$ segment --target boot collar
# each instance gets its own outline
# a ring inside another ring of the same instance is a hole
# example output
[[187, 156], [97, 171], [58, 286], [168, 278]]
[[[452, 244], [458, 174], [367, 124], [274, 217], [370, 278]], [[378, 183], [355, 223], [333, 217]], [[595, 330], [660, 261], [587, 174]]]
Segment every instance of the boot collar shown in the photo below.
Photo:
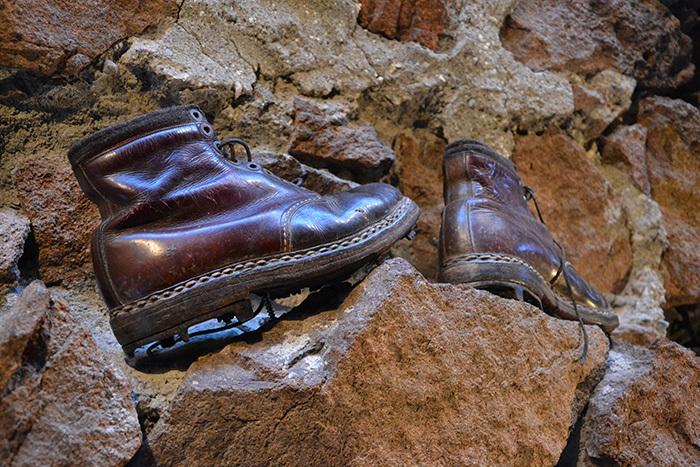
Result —
[[195, 105], [166, 108], [140, 116], [132, 120], [107, 127], [77, 141], [69, 150], [68, 157], [71, 165], [76, 166], [89, 157], [102, 153], [138, 135], [145, 135], [161, 129], [188, 123], [205, 121], [204, 113]]

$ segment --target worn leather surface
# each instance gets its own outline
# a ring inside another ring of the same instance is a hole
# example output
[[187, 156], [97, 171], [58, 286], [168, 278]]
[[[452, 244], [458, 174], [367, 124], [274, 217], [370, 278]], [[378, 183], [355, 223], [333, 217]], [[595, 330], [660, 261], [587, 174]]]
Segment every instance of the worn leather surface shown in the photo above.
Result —
[[439, 249], [441, 267], [454, 258], [471, 253], [494, 253], [515, 256], [525, 261], [537, 270], [539, 274], [565, 297], [569, 296], [563, 274], [568, 277], [576, 301], [593, 308], [608, 308], [606, 300], [583, 279], [568, 262], [564, 262], [562, 272], [557, 276], [561, 265], [563, 253], [544, 224], [533, 215], [528, 207], [525, 190], [512, 163], [496, 153], [489, 147], [473, 142], [460, 145], [459, 141], [453, 146], [461, 149], [447, 149], [443, 165], [445, 209], [443, 213]]
[[196, 117], [178, 118], [167, 126], [145, 135], [131, 135], [116, 147], [84, 159], [73, 167], [82, 189], [99, 207], [103, 222], [93, 235], [93, 256], [97, 280], [107, 304], [112, 307], [138, 300], [151, 293], [235, 262], [312, 247], [350, 235], [380, 220], [404, 198], [397, 190], [385, 184], [372, 184], [334, 195], [322, 196], [278, 178], [254, 163], [230, 161], [217, 151], [215, 132], [198, 112]]

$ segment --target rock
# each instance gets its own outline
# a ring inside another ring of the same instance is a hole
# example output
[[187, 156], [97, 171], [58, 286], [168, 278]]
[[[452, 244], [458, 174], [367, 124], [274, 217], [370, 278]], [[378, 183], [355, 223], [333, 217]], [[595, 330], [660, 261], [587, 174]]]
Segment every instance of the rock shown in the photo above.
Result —
[[30, 222], [26, 217], [14, 210], [8, 208], [4, 208], [0, 210], [0, 283], [12, 284], [16, 282], [19, 277], [18, 262], [24, 252], [25, 242], [30, 232]]
[[235, 343], [192, 364], [169, 409], [160, 419], [148, 439], [157, 465], [196, 464], [260, 464], [277, 463], [286, 465], [411, 464], [489, 465], [519, 462], [526, 464], [554, 464], [564, 447], [570, 429], [606, 361], [607, 341], [601, 330], [590, 327], [591, 347], [586, 364], [579, 364], [579, 331], [576, 323], [553, 319], [532, 306], [461, 286], [429, 283], [402, 259], [391, 259], [376, 269], [354, 289], [337, 310], [308, 315], [294, 310], [255, 341]]
[[393, 251], [410, 262], [428, 279], [436, 279], [439, 265], [438, 244], [442, 212], [444, 205], [442, 189], [442, 167], [445, 142], [428, 131], [417, 129], [399, 133], [395, 138], [393, 148], [396, 154], [396, 171], [399, 181], [399, 189], [418, 204], [421, 209], [421, 214], [416, 227], [417, 234], [410, 243], [397, 245]]
[[593, 393], [582, 425], [579, 464], [585, 466], [602, 465], [648, 465], [671, 466], [700, 464], [700, 359], [691, 352], [670, 341], [663, 341], [647, 349], [629, 345], [617, 346], [610, 351], [608, 371]]
[[629, 174], [635, 186], [645, 194], [649, 195], [651, 190], [648, 175], [648, 170], [646, 159], [646, 147], [647, 131], [645, 127], [636, 124], [628, 126], [620, 126], [610, 135], [604, 138], [603, 145], [603, 149], [601, 153], [602, 158], [602, 162], [613, 165]]
[[90, 253], [90, 240], [92, 231], [98, 226], [100, 217], [96, 207], [83, 194], [64, 155], [36, 157], [23, 162], [18, 168], [15, 175], [17, 194], [23, 210], [31, 220], [34, 236], [39, 249], [39, 270], [42, 280], [48, 283], [76, 284], [92, 277], [92, 265]]
[[289, 153], [303, 162], [313, 166], [328, 168], [337, 173], [350, 172], [358, 179], [365, 182], [379, 179], [391, 166], [395, 157], [390, 147], [380, 140], [375, 129], [371, 126], [350, 122], [346, 114], [334, 106], [320, 106], [297, 98], [295, 102], [294, 117], [294, 131], [291, 137]]
[[501, 36], [504, 46], [514, 54], [515, 58], [535, 70], [550, 70], [576, 73], [583, 76], [589, 76], [609, 68], [636, 79], [641, 87], [662, 90], [675, 89], [693, 78], [692, 47], [690, 39], [681, 32], [679, 21], [658, 0], [648, 0], [632, 3], [621, 0], [605, 2], [592, 2], [584, 0], [573, 0], [565, 2], [554, 0], [520, 0], [503, 26]]
[[625, 76], [613, 70], [604, 70], [589, 80], [579, 82], [572, 78], [572, 85], [575, 106], [578, 120], [575, 125], [575, 132], [580, 133], [581, 137], [576, 139], [583, 144], [599, 137], [608, 126], [630, 108], [632, 95], [635, 88], [635, 80]]
[[141, 444], [141, 434], [129, 387], [123, 374], [111, 365], [96, 345], [90, 334], [72, 314], [63, 301], [52, 295], [41, 282], [35, 281], [28, 286], [11, 310], [0, 314], [0, 426], [0, 457], [9, 465], [123, 465], [136, 453]]
[[498, 34], [500, 25], [512, 6], [507, 2], [465, 2], [449, 12], [452, 26], [439, 54], [414, 42], [389, 41], [358, 26], [358, 3], [336, 0], [313, 4], [301, 0], [220, 2], [213, 0], [193, 0], [183, 3], [178, 21], [158, 37], [134, 39], [118, 63], [137, 76], [142, 88], [162, 100], [201, 104], [209, 115], [215, 115], [217, 128], [235, 128], [238, 135], [263, 144], [266, 149], [281, 152], [288, 148], [280, 144], [280, 133], [286, 133], [294, 98], [301, 95], [311, 98], [332, 98], [335, 103], [352, 108], [363, 121], [375, 124], [374, 118], [386, 119], [404, 128], [427, 127], [450, 141], [460, 138], [480, 138], [509, 154], [513, 147], [512, 130], [538, 128], [545, 123], [567, 121], [574, 109], [571, 87], [565, 79], [550, 73], [534, 72], [514, 59], [512, 54], [501, 47]]
[[50, 75], [60, 70], [65, 65], [69, 73], [75, 73], [121, 39], [142, 32], [146, 29], [177, 13], [178, 6], [176, 0], [146, 0], [138, 2], [123, 2], [111, 0], [98, 0], [89, 3], [65, 1], [47, 3], [30, 0], [17, 0], [0, 9], [0, 23], [4, 25], [0, 34], [3, 47], [0, 51], [0, 65], [34, 72], [44, 75]]
[[659, 204], [663, 217], [663, 224], [668, 235], [669, 248], [665, 253], [661, 264], [668, 307], [700, 302], [700, 251], [697, 247], [700, 243], [700, 158], [700, 110], [684, 101], [662, 97], [649, 97], [640, 102], [637, 122], [647, 129], [646, 158], [652, 197]]
[[280, 154], [269, 152], [255, 152], [252, 158], [263, 167], [269, 170], [279, 177], [294, 182], [301, 182], [301, 186], [317, 193], [325, 195], [348, 190], [359, 185], [356, 183], [336, 176], [326, 170], [313, 168], [301, 163], [293, 157], [287, 154]]
[[403, 41], [415, 41], [433, 50], [438, 50], [440, 36], [446, 28], [448, 17], [447, 8], [443, 0], [362, 0], [360, 4], [360, 10], [358, 18], [358, 23], [369, 31], [380, 34], [390, 39], [397, 39]]
[[632, 258], [628, 231], [622, 217], [619, 202], [601, 170], [589, 160], [583, 148], [572, 139], [562, 134], [546, 134], [542, 136], [531, 135], [520, 137], [516, 140], [516, 148], [512, 157], [524, 182], [535, 190], [544, 219], [553, 235], [565, 248], [567, 257], [587, 281], [603, 292], [619, 292], [625, 284], [630, 271]]

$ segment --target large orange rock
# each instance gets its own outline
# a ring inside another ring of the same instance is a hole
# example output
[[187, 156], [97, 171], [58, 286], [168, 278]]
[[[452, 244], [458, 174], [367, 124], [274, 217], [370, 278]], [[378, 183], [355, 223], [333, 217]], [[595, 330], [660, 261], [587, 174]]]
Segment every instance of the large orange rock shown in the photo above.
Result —
[[55, 157], [38, 157], [27, 161], [20, 165], [15, 173], [17, 194], [23, 210], [31, 221], [35, 239], [39, 249], [39, 270], [42, 280], [48, 283], [76, 284], [92, 277], [92, 265], [90, 253], [91, 232], [98, 226], [100, 217], [97, 208], [82, 192], [65, 156], [59, 155]]
[[377, 268], [351, 292], [338, 309], [312, 314], [295, 311], [253, 341], [233, 343], [217, 353], [196, 360], [148, 438], [157, 465], [420, 465], [554, 465], [562, 452], [572, 426], [606, 362], [608, 343], [601, 329], [589, 327], [591, 348], [585, 365], [578, 362], [580, 338], [577, 323], [551, 318], [533, 306], [462, 286], [429, 283], [402, 259], [391, 259]]
[[550, 70], [577, 73], [586, 77], [610, 68], [636, 79], [643, 88], [670, 89], [686, 84], [694, 75], [691, 39], [681, 32], [680, 23], [661, 2], [654, 0], [631, 2], [620, 0], [593, 2], [586, 0], [520, 0], [502, 28], [501, 36], [504, 47], [513, 52], [516, 59], [536, 70]]
[[681, 100], [659, 97], [653, 97], [642, 100], [639, 106], [638, 123], [647, 129], [646, 150], [646, 159], [652, 196], [659, 205], [663, 216], [663, 224], [668, 235], [669, 247], [663, 256], [661, 265], [666, 292], [667, 306], [673, 306], [698, 303], [700, 299], [700, 197], [700, 111], [695, 107]]
[[447, 25], [448, 17], [447, 9], [444, 0], [361, 0], [358, 21], [361, 26], [372, 32], [380, 34], [391, 39], [417, 42], [433, 50], [437, 50], [439, 45], [439, 38]]
[[613, 216], [611, 212], [620, 211], [616, 197], [600, 169], [588, 158], [583, 148], [570, 137], [560, 134], [548, 134], [543, 136], [531, 135], [516, 138], [516, 148], [512, 157], [524, 182], [535, 190], [546, 223], [553, 235], [565, 248], [568, 258], [586, 280], [603, 292], [617, 292], [624, 286], [631, 268], [632, 257], [629, 233], [622, 218]]
[[123, 38], [140, 33], [164, 18], [175, 15], [178, 9], [177, 0], [96, 0], [87, 2], [66, 0], [55, 0], [48, 2], [32, 0], [15, 0], [4, 3], [0, 9], [0, 44], [0, 65], [49, 75], [65, 67], [68, 72], [74, 72], [87, 65], [93, 59]]

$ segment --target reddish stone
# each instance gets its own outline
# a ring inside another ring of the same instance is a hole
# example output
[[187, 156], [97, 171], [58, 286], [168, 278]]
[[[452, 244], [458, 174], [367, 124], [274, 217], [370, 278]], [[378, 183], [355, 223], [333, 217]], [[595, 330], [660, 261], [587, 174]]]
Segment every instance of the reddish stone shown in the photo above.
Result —
[[39, 266], [41, 278], [48, 283], [75, 284], [93, 276], [90, 252], [90, 240], [92, 231], [98, 226], [100, 217], [97, 209], [82, 192], [69, 165], [66, 156], [54, 157], [38, 157], [23, 164], [18, 168], [15, 175], [17, 192], [22, 208], [31, 221], [35, 239], [39, 249]]
[[664, 340], [648, 348], [622, 344], [615, 346], [610, 352], [607, 372], [593, 393], [582, 426], [579, 466], [607, 465], [634, 466], [687, 466], [700, 464], [700, 359], [690, 351], [672, 342]]
[[437, 50], [439, 45], [439, 38], [446, 26], [448, 18], [447, 9], [444, 0], [361, 0], [361, 6], [358, 21], [361, 26], [374, 33], [380, 34], [391, 39], [397, 39], [403, 42], [410, 41], [417, 42], [433, 50]]
[[165, 18], [176, 14], [178, 7], [177, 0], [97, 0], [88, 2], [65, 0], [56, 0], [48, 2], [32, 0], [13, 0], [0, 6], [0, 23], [3, 27], [0, 31], [0, 65], [50, 75], [67, 65], [67, 71], [75, 73], [119, 40], [141, 32]]
[[376, 180], [386, 173], [393, 163], [394, 154], [390, 147], [380, 140], [374, 127], [350, 122], [347, 115], [340, 109], [331, 105], [322, 106], [297, 98], [294, 103], [294, 128], [290, 143], [289, 153], [303, 162], [310, 165], [329, 169], [342, 175], [349, 173], [359, 180], [366, 182]]
[[640, 101], [638, 123], [647, 129], [646, 156], [652, 197], [659, 204], [663, 217], [662, 222], [668, 235], [669, 247], [663, 256], [661, 266], [666, 291], [667, 307], [700, 302], [700, 200], [700, 110], [684, 101], [661, 97], [651, 97]]
[[644, 0], [637, 2], [614, 0], [603, 2], [593, 2], [586, 0], [561, 1], [557, 0], [521, 0], [516, 6], [500, 32], [503, 45], [514, 54], [515, 58], [536, 70], [551, 70], [577, 73], [581, 75], [589, 76], [606, 69], [612, 68], [636, 79], [642, 87], [660, 89], [671, 89], [681, 86], [693, 78], [694, 66], [691, 62], [692, 41], [681, 32], [679, 21], [657, 0]]
[[512, 157], [524, 182], [535, 190], [545, 220], [554, 237], [565, 247], [568, 258], [586, 280], [603, 292], [617, 292], [624, 286], [631, 268], [632, 257], [628, 231], [622, 219], [609, 219], [609, 203], [615, 205], [618, 201], [600, 169], [589, 160], [583, 148], [570, 137], [559, 134], [539, 136], [531, 135], [517, 138], [515, 150]]
[[424, 276], [436, 280], [438, 269], [438, 243], [442, 211], [444, 207], [442, 188], [442, 165], [445, 142], [426, 130], [415, 130], [400, 133], [395, 137], [394, 149], [397, 159], [396, 171], [399, 178], [399, 187], [401, 191], [415, 201], [421, 209], [421, 215], [418, 221], [416, 230], [417, 234], [410, 243], [396, 245], [394, 252], [410, 261]]
[[636, 124], [635, 125], [618, 127], [612, 134], [604, 139], [601, 156], [604, 163], [613, 165], [628, 173], [636, 187], [647, 195], [650, 194], [650, 186], [648, 176], [648, 169], [646, 160], [645, 149], [647, 134], [646, 128], [640, 125]]

